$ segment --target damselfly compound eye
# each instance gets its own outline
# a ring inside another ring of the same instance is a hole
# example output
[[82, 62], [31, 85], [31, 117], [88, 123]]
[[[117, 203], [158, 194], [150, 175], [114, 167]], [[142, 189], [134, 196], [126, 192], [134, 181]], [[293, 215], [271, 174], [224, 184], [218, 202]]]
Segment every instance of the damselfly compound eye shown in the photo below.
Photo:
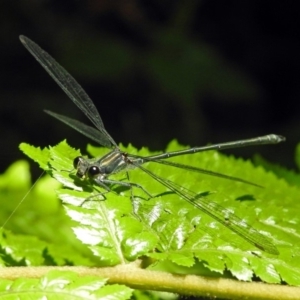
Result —
[[101, 173], [99, 167], [95, 166], [91, 166], [88, 171], [88, 174], [92, 177]]

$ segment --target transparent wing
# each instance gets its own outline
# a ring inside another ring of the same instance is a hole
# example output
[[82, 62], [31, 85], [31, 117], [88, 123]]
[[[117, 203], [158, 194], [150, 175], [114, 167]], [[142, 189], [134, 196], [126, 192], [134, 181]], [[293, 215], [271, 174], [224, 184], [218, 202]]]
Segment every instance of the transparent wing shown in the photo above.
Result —
[[112, 148], [113, 145], [110, 140], [107, 139], [106, 135], [105, 135], [100, 131], [77, 120], [46, 110], [45, 111], [46, 113], [66, 124], [79, 132], [94, 141], [95, 141], [101, 145], [108, 148]]
[[187, 189], [182, 187], [171, 181], [158, 176], [149, 170], [140, 165], [136, 164], [136, 168], [137, 167], [142, 170], [154, 179], [184, 199], [189, 203], [200, 210], [216, 220], [256, 247], [266, 252], [271, 254], [278, 255], [279, 253], [277, 249], [268, 238], [263, 235], [249, 225], [244, 221], [238, 217], [231, 211], [212, 201], [204, 197], [197, 198], [197, 194]]
[[26, 48], [36, 59], [41, 65], [55, 81], [69, 97], [81, 110], [90, 120], [95, 126], [111, 144], [117, 147], [117, 145], [113, 139], [108, 133], [105, 129], [101, 118], [95, 106], [92, 101], [83, 89], [71, 75], [51, 57], [48, 53], [43, 50], [36, 44], [25, 36], [20, 36], [20, 40]]

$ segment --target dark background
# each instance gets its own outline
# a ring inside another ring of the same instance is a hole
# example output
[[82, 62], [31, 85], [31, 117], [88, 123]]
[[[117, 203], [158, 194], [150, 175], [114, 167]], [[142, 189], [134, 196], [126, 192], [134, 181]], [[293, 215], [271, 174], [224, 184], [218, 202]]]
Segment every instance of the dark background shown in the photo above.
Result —
[[176, 138], [183, 144], [194, 146], [245, 138], [272, 133], [282, 134], [287, 137], [287, 142], [283, 145], [254, 147], [227, 152], [250, 158], [256, 151], [271, 160], [293, 169], [295, 145], [299, 142], [300, 115], [299, 110], [300, 88], [300, 16], [297, 1], [213, 1], [123, 0], [49, 1], [34, 0], [30, 1], [0, 1], [0, 109], [1, 149], [0, 174], [15, 160], [24, 157], [18, 149], [19, 143], [26, 142], [39, 146], [53, 145], [65, 138], [72, 146], [84, 149], [88, 139], [42, 112], [45, 108], [84, 121], [89, 122], [19, 42], [18, 36], [22, 34], [28, 36], [48, 52], [79, 81], [97, 106], [107, 129], [117, 142], [130, 143], [138, 147], [147, 146], [152, 150], [163, 150], [171, 139]]

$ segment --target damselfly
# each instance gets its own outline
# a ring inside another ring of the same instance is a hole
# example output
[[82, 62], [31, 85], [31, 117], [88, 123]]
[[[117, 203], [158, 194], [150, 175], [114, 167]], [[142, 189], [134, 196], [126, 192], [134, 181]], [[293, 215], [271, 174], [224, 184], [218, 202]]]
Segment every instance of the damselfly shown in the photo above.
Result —
[[151, 195], [143, 186], [137, 183], [120, 181], [109, 179], [110, 175], [136, 168], [141, 170], [195, 207], [207, 214], [225, 226], [256, 247], [270, 254], [279, 254], [277, 248], [273, 245], [271, 241], [238, 217], [231, 211], [214, 202], [208, 200], [204, 198], [196, 201], [194, 193], [182, 188], [173, 182], [157, 175], [142, 165], [145, 163], [153, 162], [182, 169], [184, 171], [191, 171], [219, 177], [244, 183], [259, 186], [256, 184], [243, 179], [222, 174], [191, 166], [173, 162], [165, 159], [181, 155], [190, 154], [210, 150], [218, 150], [264, 144], [276, 144], [286, 140], [282, 136], [271, 134], [260, 137], [193, 148], [144, 157], [127, 153], [121, 151], [117, 144], [105, 129], [101, 118], [95, 106], [90, 98], [74, 78], [47, 53], [31, 40], [24, 36], [19, 36], [22, 43], [69, 97], [90, 120], [96, 128], [91, 127], [71, 118], [48, 111], [47, 113], [68, 125], [103, 146], [111, 149], [111, 151], [97, 160], [93, 160], [82, 157], [78, 157], [74, 159], [74, 167], [77, 171], [77, 176], [81, 178], [89, 178], [108, 191], [110, 191], [110, 185], [115, 184], [121, 185], [132, 189], [133, 187], [141, 189], [151, 198]]

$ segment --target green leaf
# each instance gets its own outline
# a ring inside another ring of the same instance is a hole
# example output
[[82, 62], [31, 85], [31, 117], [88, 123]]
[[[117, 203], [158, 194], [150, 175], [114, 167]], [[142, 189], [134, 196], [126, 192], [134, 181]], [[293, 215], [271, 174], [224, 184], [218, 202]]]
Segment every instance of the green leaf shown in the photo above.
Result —
[[80, 156], [80, 152], [69, 147], [65, 141], [63, 141], [56, 146], [49, 148], [49, 152], [50, 156], [49, 164], [51, 165], [52, 171], [52, 176], [65, 186], [76, 190], [82, 190], [82, 188], [77, 186], [72, 178], [67, 175], [71, 172], [70, 171], [74, 170], [73, 163], [73, 159], [78, 156]]
[[60, 266], [71, 264], [75, 262], [79, 264], [91, 265], [90, 260], [83, 255], [76, 251], [74, 251], [74, 246], [67, 244], [57, 244], [46, 242], [34, 236], [24, 235], [18, 235], [4, 229], [0, 229], [1, 258], [0, 263], [3, 266], [29, 266], [54, 265], [62, 265]]
[[300, 174], [298, 173], [293, 170], [289, 170], [283, 167], [270, 162], [269, 162], [259, 155], [255, 155], [253, 160], [255, 165], [257, 166], [261, 166], [266, 170], [270, 171], [279, 177], [284, 179], [291, 185], [295, 185], [300, 186]]
[[[279, 283], [283, 280], [289, 284], [296, 285], [300, 283], [299, 242], [298, 245], [299, 220], [298, 216], [300, 189], [295, 186], [290, 186], [286, 181], [278, 179], [272, 172], [266, 172], [263, 168], [253, 166], [251, 162], [225, 156], [215, 151], [211, 151], [177, 157], [173, 161], [244, 179], [265, 187], [261, 188], [230, 180], [152, 163], [145, 164], [145, 168], [161, 177], [172, 181], [178, 186], [182, 186], [181, 192], [190, 194], [194, 202], [204, 203], [211, 209], [223, 207], [225, 215], [229, 213], [228, 223], [233, 213], [240, 217], [241, 226], [248, 230], [246, 223], [260, 233], [259, 237], [276, 247], [279, 251], [279, 255], [273, 255], [262, 251], [207, 214], [197, 209], [163, 186], [141, 170], [129, 170], [129, 180], [142, 186], [153, 196], [149, 199], [145, 192], [137, 188], [130, 190], [116, 184], [111, 186], [112, 191], [108, 193], [91, 180], [81, 180], [76, 177], [72, 164], [73, 159], [81, 154], [63, 142], [57, 146], [49, 148], [49, 161], [47, 165], [51, 167], [51, 175], [65, 186], [58, 190], [58, 196], [63, 202], [66, 213], [73, 222], [72, 228], [78, 240], [90, 249], [97, 260], [96, 264], [110, 266], [129, 262], [147, 256], [152, 259], [148, 267], [169, 270], [171, 265], [174, 272], [182, 274], [211, 274], [222, 276], [229, 276], [225, 271], [230, 271], [231, 275], [241, 280], [251, 281], [254, 275], [269, 283]], [[151, 154], [145, 147], [139, 151], [129, 146], [127, 152], [146, 156]], [[174, 141], [170, 143], [166, 151], [176, 151], [184, 148]], [[108, 151], [89, 146], [89, 152], [101, 156]], [[127, 180], [125, 172], [108, 177], [113, 180]], [[130, 198], [133, 192], [134, 199]]]
[[19, 147], [21, 151], [33, 160], [38, 163], [40, 167], [46, 171], [49, 169], [48, 167], [49, 157], [50, 159], [49, 150], [46, 148], [42, 149], [39, 147], [35, 147], [25, 143], [21, 143]]
[[1, 202], [0, 219], [1, 231], [4, 227], [14, 232], [5, 231], [0, 244], [2, 248], [4, 261], [1, 265], [35, 265], [52, 264], [56, 265], [77, 264], [92, 265], [88, 257], [92, 255], [90, 251], [76, 239], [72, 231], [70, 219], [66, 216], [63, 208], [54, 191], [62, 185], [47, 175], [39, 179], [31, 189], [30, 186], [30, 175], [28, 162], [24, 161], [18, 161], [10, 166], [5, 173], [0, 175], [0, 196]]
[[30, 187], [31, 183], [31, 176], [29, 170], [29, 163], [23, 160], [21, 160], [14, 163], [2, 174], [0, 174], [0, 194], [1, 204], [0, 217], [1, 227], [4, 223], [6, 221], [12, 210], [14, 210], [20, 201], [24, 196]]

